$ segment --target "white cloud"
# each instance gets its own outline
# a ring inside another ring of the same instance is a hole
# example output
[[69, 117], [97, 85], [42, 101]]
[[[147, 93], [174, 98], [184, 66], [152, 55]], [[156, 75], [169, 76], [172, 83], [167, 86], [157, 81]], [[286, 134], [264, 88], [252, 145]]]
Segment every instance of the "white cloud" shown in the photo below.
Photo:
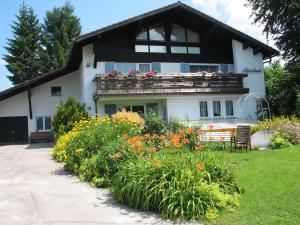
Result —
[[7, 62], [4, 60], [0, 58], [0, 65], [7, 65]]
[[[250, 18], [251, 12], [251, 8], [244, 5], [248, 2], [245, 0], [192, 0], [192, 4], [201, 11], [237, 29], [238, 30], [243, 32], [267, 44], [267, 40], [264, 34], [262, 33], [263, 27], [258, 24], [253, 24], [253, 18]], [[274, 46], [274, 40], [269, 40], [270, 45]]]

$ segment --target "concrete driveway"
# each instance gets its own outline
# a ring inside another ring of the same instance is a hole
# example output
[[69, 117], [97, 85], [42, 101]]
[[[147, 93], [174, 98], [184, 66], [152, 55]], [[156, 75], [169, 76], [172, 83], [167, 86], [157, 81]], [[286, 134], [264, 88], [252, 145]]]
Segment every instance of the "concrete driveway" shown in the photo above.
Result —
[[55, 162], [52, 158], [50, 153], [51, 147], [35, 143], [35, 145], [28, 145], [0, 146], [0, 225], [74, 225], [99, 224], [103, 225], [118, 224], [170, 224], [161, 220], [152, 214], [138, 212], [121, 206], [115, 202], [109, 197], [108, 190], [92, 188], [89, 184], [80, 182], [78, 178], [72, 175], [65, 173], [61, 164]]

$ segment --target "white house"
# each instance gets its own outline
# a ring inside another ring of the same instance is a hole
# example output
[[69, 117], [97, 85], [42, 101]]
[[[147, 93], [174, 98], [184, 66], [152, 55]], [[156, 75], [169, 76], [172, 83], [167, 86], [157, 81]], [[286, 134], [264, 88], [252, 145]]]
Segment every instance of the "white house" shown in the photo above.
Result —
[[[237, 103], [241, 97], [249, 93], [255, 93], [256, 97], [265, 97], [265, 91], [263, 61], [280, 53], [276, 50], [241, 32], [209, 16], [180, 2], [173, 4], [109, 26], [78, 37], [74, 41], [69, 57], [68, 63], [62, 68], [15, 86], [0, 93], [0, 142], [10, 142], [27, 141], [32, 132], [41, 131], [49, 131], [51, 127], [51, 118], [61, 100], [64, 101], [70, 96], [85, 104], [87, 112], [91, 115], [98, 114], [111, 114], [123, 108], [130, 111], [145, 112], [151, 108], [158, 107], [159, 112], [167, 121], [172, 117], [177, 117], [182, 120], [194, 120], [221, 121], [230, 118], [249, 118], [253, 120], [257, 120], [257, 109], [254, 97], [249, 98], [241, 112]], [[122, 74], [115, 77], [109, 77], [107, 73], [117, 70]], [[136, 77], [128, 77], [127, 74], [132, 71], [141, 71]], [[150, 70], [158, 73], [153, 77], [148, 77], [144, 75]]]

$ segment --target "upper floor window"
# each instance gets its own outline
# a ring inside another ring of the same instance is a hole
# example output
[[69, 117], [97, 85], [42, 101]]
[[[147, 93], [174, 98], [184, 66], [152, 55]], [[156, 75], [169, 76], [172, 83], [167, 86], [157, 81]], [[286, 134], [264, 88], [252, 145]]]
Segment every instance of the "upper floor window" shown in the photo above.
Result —
[[193, 31], [189, 29], [176, 24], [174, 24], [172, 31], [171, 37], [171, 41], [176, 42], [184, 42], [195, 43], [199, 43], [199, 35], [198, 33]]
[[201, 72], [205, 71], [210, 73], [219, 71], [219, 66], [215, 65], [190, 65], [190, 72], [193, 73]]
[[62, 96], [62, 91], [60, 86], [56, 86], [58, 87], [51, 87], [51, 96], [55, 97], [60, 96]]
[[162, 25], [155, 25], [155, 26], [144, 29], [139, 32], [136, 37], [136, 40], [143, 41], [165, 41], [165, 33], [164, 26]]
[[165, 34], [164, 27], [160, 25], [161, 26], [156, 26], [150, 29], [149, 30], [149, 37], [151, 41], [164, 41], [165, 39]]

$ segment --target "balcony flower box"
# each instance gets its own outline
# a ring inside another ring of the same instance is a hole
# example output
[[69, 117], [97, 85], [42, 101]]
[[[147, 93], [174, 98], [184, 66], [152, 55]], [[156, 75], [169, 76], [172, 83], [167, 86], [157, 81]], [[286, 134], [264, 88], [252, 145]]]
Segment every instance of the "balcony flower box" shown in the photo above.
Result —
[[155, 77], [157, 73], [153, 71], [150, 71], [146, 73], [146, 76], [150, 78], [151, 78]]

